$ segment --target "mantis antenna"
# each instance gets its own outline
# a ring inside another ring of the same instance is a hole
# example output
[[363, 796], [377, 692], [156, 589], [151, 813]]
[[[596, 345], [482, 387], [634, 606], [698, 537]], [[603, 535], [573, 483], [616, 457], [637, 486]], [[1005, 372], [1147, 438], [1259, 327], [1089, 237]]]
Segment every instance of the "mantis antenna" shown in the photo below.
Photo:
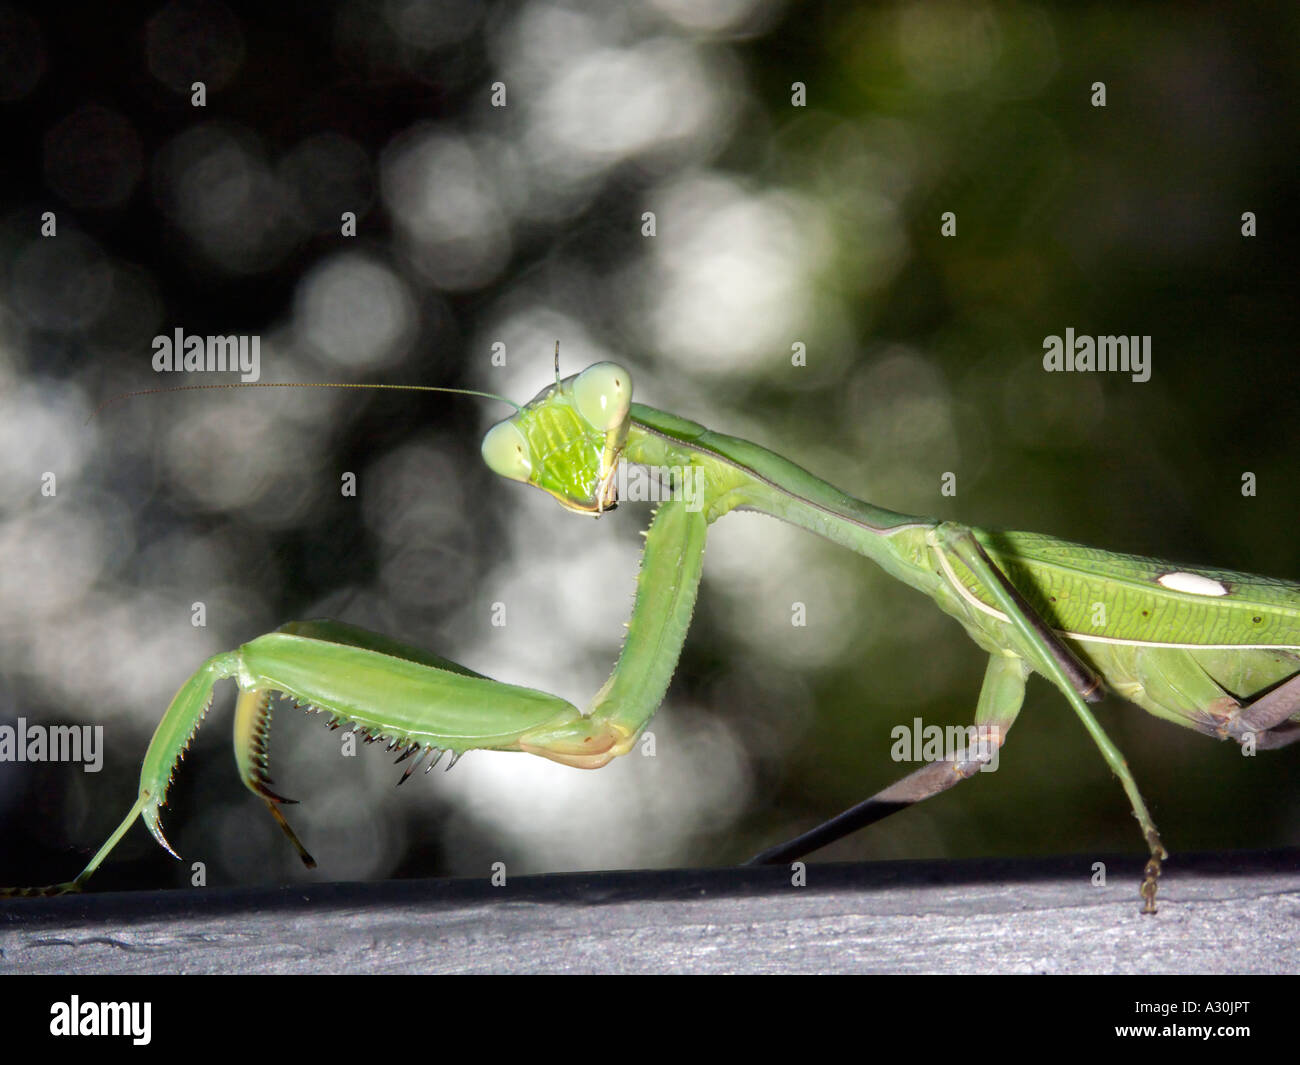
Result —
[[[516, 411], [521, 411], [522, 407], [513, 401], [492, 393], [482, 391], [447, 387], [391, 384], [325, 382], [228, 382], [222, 383], [188, 385], [139, 390], [118, 394], [102, 402], [86, 419], [86, 425], [108, 406], [127, 399], [145, 395], [188, 391], [245, 388], [309, 388], [376, 389], [435, 392], [469, 395], [498, 401], [514, 407]], [[557, 341], [557, 365], [558, 369], [558, 345]]]

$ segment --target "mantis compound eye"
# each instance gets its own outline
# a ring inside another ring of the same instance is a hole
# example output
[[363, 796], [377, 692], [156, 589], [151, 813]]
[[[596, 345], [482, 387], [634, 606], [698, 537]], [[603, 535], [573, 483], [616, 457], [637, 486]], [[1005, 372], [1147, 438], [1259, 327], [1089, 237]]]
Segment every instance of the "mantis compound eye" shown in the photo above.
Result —
[[574, 398], [579, 413], [594, 429], [605, 432], [618, 427], [626, 418], [631, 405], [632, 382], [630, 373], [624, 368], [612, 362], [601, 362], [592, 365], [578, 375], [574, 381]]
[[526, 482], [530, 480], [533, 467], [529, 445], [523, 434], [511, 420], [505, 420], [494, 425], [486, 434], [481, 445], [481, 453], [486, 464], [493, 472], [506, 478]]

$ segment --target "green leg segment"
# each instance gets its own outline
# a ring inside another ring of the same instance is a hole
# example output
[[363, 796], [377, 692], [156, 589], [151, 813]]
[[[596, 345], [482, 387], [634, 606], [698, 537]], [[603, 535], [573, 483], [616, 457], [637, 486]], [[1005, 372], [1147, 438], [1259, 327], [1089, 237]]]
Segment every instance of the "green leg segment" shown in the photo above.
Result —
[[160, 812], [174, 772], [211, 703], [215, 682], [233, 676], [239, 687], [234, 726], [235, 755], [242, 782], [265, 803], [308, 866], [314, 863], [277, 808], [290, 801], [272, 791], [267, 769], [271, 694], [279, 692], [306, 709], [328, 715], [333, 728], [349, 725], [369, 742], [388, 740], [389, 751], [401, 748], [400, 762], [416, 754], [402, 781], [430, 754], [426, 772], [448, 751], [453, 762], [469, 749], [528, 752], [580, 768], [598, 768], [628, 751], [662, 700], [681, 651], [697, 594], [707, 520], [676, 500], [661, 506], [648, 532], [634, 608], [618, 665], [585, 716], [567, 701], [547, 693], [494, 681], [451, 661], [352, 626], [325, 620], [290, 623], [233, 651], [212, 657], [182, 686], [157, 727], [143, 761], [137, 799], [123, 820], [74, 881], [37, 888], [0, 888], [0, 895], [47, 895], [79, 890], [139, 816], [162, 847], [179, 858], [161, 831]]
[[1024, 602], [1005, 575], [996, 567], [969, 528], [955, 523], [943, 523], [934, 530], [934, 545], [938, 550], [951, 552], [981, 580], [1020, 638], [1021, 648], [1016, 648], [1062, 691], [1113, 771], [1119, 777], [1144, 834], [1150, 852], [1140, 893], [1144, 901], [1144, 913], [1155, 914], [1156, 883], [1161, 871], [1161, 860], [1168, 856], [1126, 761], [1089, 710], [1079, 687], [1079, 677], [1062, 663], [1073, 656], [1068, 648]]

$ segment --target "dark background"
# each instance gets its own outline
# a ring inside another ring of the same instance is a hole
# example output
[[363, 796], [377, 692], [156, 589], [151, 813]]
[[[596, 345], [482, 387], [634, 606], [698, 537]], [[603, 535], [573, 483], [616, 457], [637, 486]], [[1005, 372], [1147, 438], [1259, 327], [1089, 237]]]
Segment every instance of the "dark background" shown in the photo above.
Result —
[[[154, 374], [151, 339], [172, 332], [260, 335], [263, 381], [376, 381], [488, 389], [523, 402], [548, 382], [557, 337], [566, 374], [606, 357], [629, 365], [641, 400], [772, 447], [856, 495], [897, 510], [1053, 534], [1104, 548], [1297, 578], [1295, 279], [1296, 5], [713, 4], [393, 3], [0, 6], [0, 720], [105, 725], [104, 771], [61, 765], [0, 764], [0, 884], [70, 878], [129, 806], [147, 739], [176, 687], [204, 660], [293, 618], [335, 615], [585, 705], [616, 655], [647, 510], [630, 505], [594, 524], [486, 471], [477, 455], [482, 431], [507, 408], [466, 397], [278, 390], [141, 397], [89, 414], [115, 393], [222, 378]], [[889, 760], [891, 727], [971, 721], [985, 656], [935, 607], [850, 553], [759, 516], [737, 515], [714, 527], [694, 629], [655, 730], [657, 752], [589, 775], [518, 755], [482, 753], [395, 790], [398, 771], [374, 748], [348, 760], [316, 720], [282, 709], [275, 722], [272, 773], [320, 870], [308, 874], [237, 778], [229, 752], [229, 683], [176, 779], [164, 824], [180, 853], [206, 864], [208, 884], [484, 873], [494, 860], [515, 871], [734, 863], [870, 794], [908, 769]], [[1140, 851], [1124, 795], [1062, 698], [1037, 679], [997, 770], [819, 855], [885, 858]], [[1127, 756], [1172, 852], [1300, 843], [1296, 752], [1241, 754], [1109, 699], [1098, 716]], [[1042, 339], [1070, 327], [1082, 334], [1151, 334], [1152, 377], [1043, 373]], [[94, 881], [99, 888], [186, 884], [190, 875], [135, 828]], [[341, 212], [357, 213], [357, 237], [339, 236]], [[43, 211], [56, 212], [58, 237], [38, 235]], [[957, 213], [957, 237], [938, 235], [943, 211]], [[194, 80], [207, 83], [207, 107], [190, 106]], [[791, 107], [791, 83], [807, 85], [807, 107]], [[1259, 235], [1241, 236], [1242, 212], [1255, 212]], [[343, 473], [357, 474], [357, 497], [340, 495]]]

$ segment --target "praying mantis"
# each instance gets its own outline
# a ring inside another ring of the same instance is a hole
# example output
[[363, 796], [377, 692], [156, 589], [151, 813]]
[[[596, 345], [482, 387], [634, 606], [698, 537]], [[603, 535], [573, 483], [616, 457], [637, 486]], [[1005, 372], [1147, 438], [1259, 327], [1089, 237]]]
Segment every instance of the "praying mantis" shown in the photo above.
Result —
[[1027, 676], [1037, 671], [1062, 693], [1126, 793], [1149, 854], [1139, 892], [1145, 914], [1156, 913], [1157, 882], [1166, 851], [1131, 771], [1088, 707], [1110, 690], [1166, 721], [1255, 748], [1281, 747], [1300, 738], [1300, 584], [1104, 551], [1033, 533], [992, 531], [897, 513], [854, 498], [771, 450], [632, 400], [632, 375], [614, 362], [600, 362], [561, 380], [557, 352], [556, 381], [487, 432], [480, 451], [495, 474], [542, 489], [572, 513], [597, 518], [619, 504], [619, 472], [627, 464], [650, 469], [669, 487], [647, 530], [632, 614], [617, 665], [586, 711], [548, 693], [492, 680], [457, 663], [353, 626], [326, 620], [294, 622], [207, 660], [177, 693], [158, 725], [143, 761], [137, 798], [123, 820], [74, 880], [46, 887], [0, 889], [3, 895], [38, 895], [80, 890], [139, 817], [162, 847], [174, 855], [159, 817], [173, 775], [211, 703], [216, 682], [233, 677], [239, 689], [234, 718], [235, 756], [242, 781], [266, 806], [308, 866], [315, 864], [279, 809], [287, 800], [269, 787], [267, 748], [273, 693], [399, 751], [405, 775], [474, 750], [523, 752], [577, 768], [596, 769], [631, 751], [665, 696], [685, 641], [699, 589], [708, 526], [733, 510], [751, 510], [778, 518], [865, 556], [952, 616], [989, 656], [973, 719], [985, 742], [923, 766], [823, 825], [753, 858], [754, 863], [788, 862], [972, 777], [996, 756], [1023, 705]]

